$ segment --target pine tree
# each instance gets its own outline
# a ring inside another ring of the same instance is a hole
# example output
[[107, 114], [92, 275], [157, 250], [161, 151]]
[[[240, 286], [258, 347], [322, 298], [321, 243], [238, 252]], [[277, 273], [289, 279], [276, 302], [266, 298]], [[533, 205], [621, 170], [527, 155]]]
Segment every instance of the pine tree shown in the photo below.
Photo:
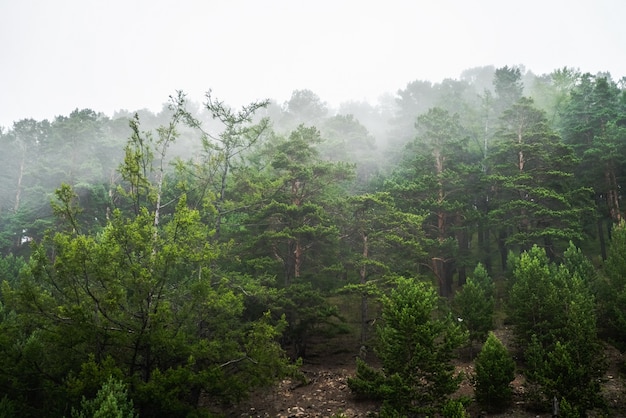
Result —
[[608, 252], [608, 256], [598, 282], [598, 300], [600, 307], [600, 313], [599, 317], [601, 321], [600, 326], [605, 336], [610, 340], [614, 342], [622, 349], [626, 348], [626, 222], [623, 221], [613, 229], [612, 235]]
[[460, 377], [456, 375], [451, 360], [455, 349], [465, 343], [467, 335], [448, 313], [439, 311], [437, 295], [431, 285], [401, 278], [392, 293], [383, 299], [383, 324], [378, 329], [378, 342], [376, 353], [382, 362], [382, 370], [376, 370], [362, 361], [357, 361], [357, 372], [355, 377], [348, 380], [349, 387], [358, 395], [381, 400], [387, 407], [401, 414], [422, 413], [443, 403], [458, 387]]
[[[50, 415], [61, 415], [65, 400], [56, 388], [71, 371], [79, 370], [93, 358], [97, 364], [110, 357], [126, 379], [133, 381], [132, 392], [136, 407], [148, 416], [157, 412], [171, 416], [185, 416], [198, 407], [202, 390], [222, 401], [238, 400], [254, 386], [267, 384], [287, 369], [287, 359], [276, 340], [283, 330], [284, 321], [261, 314], [251, 319], [244, 318], [244, 292], [232, 288], [227, 280], [213, 280], [212, 266], [222, 247], [211, 239], [215, 230], [202, 221], [200, 212], [189, 207], [184, 193], [178, 195], [171, 205], [160, 198], [167, 191], [165, 155], [160, 154], [157, 168], [153, 171], [150, 155], [153, 144], [134, 129], [122, 171], [126, 189], [124, 195], [134, 210], [113, 210], [107, 224], [99, 234], [86, 234], [78, 221], [81, 210], [72, 187], [64, 185], [58, 190], [53, 208], [61, 225], [42, 242], [34, 245], [29, 265], [14, 286], [3, 285], [2, 295], [23, 324], [33, 324], [23, 330], [27, 344], [21, 357], [29, 363], [29, 369], [20, 364], [24, 374], [34, 376], [30, 383], [41, 389], [34, 398], [33, 409], [47, 408]], [[174, 125], [161, 130], [158, 149], [163, 153], [175, 135]], [[33, 392], [20, 386], [11, 387], [16, 399]]]
[[489, 158], [491, 166], [487, 179], [493, 191], [493, 205], [489, 215], [492, 223], [500, 228], [502, 236], [500, 252], [504, 253], [513, 248], [527, 250], [536, 244], [545, 248], [550, 258], [560, 254], [570, 240], [581, 240], [583, 236], [582, 218], [592, 208], [587, 197], [590, 191], [574, 184], [574, 171], [577, 161], [573, 152], [548, 125], [545, 113], [537, 109], [530, 98], [522, 98], [501, 116], [501, 127], [497, 134], [498, 139]]
[[579, 76], [570, 92], [567, 105], [563, 108], [561, 126], [565, 142], [573, 147], [580, 162], [576, 169], [576, 177], [579, 183], [592, 188], [597, 216], [586, 218], [590, 230], [596, 229], [602, 257], [606, 259], [606, 243], [609, 238], [612, 225], [619, 223], [623, 216], [623, 209], [620, 205], [620, 187], [626, 174], [625, 145], [623, 139], [625, 134], [626, 108], [624, 100], [624, 89], [606, 75], [593, 76], [587, 73]]
[[466, 253], [473, 202], [467, 191], [478, 174], [478, 167], [468, 151], [468, 138], [459, 121], [459, 116], [440, 108], [433, 108], [419, 117], [416, 126], [418, 130], [417, 138], [405, 148], [405, 157], [386, 186], [396, 200], [398, 207], [405, 211], [418, 214], [425, 213], [429, 215], [425, 218], [424, 230], [431, 241], [429, 247], [428, 264], [438, 284], [440, 296], [452, 297], [454, 269], [459, 269], [460, 282], [465, 281]]
[[[522, 254], [513, 272], [514, 279], [509, 298], [509, 312], [527, 364], [526, 374], [534, 402], [545, 405], [554, 397], [563, 398], [582, 411], [587, 411], [603, 404], [598, 380], [604, 369], [601, 346], [598, 339], [595, 311], [595, 301], [588, 284], [578, 275], [584, 266], [580, 266], [572, 272], [563, 264], [556, 264], [548, 260], [544, 250], [535, 246], [528, 252]], [[574, 265], [572, 256], [573, 250], [569, 250], [570, 265]]]
[[477, 402], [482, 406], [492, 412], [504, 410], [509, 406], [512, 400], [512, 388], [510, 384], [515, 377], [515, 363], [507, 349], [495, 335], [493, 332], [489, 332], [487, 339], [475, 362], [475, 394]]
[[80, 410], [72, 409], [72, 418], [137, 418], [140, 416], [134, 412], [132, 399], [129, 399], [127, 389], [125, 384], [111, 376], [102, 386], [94, 399], [87, 399], [83, 397]]
[[[342, 208], [342, 216], [340, 223], [343, 244], [340, 246], [345, 253], [340, 257], [350, 281], [347, 288], [359, 291], [361, 295], [361, 344], [367, 344], [369, 324], [368, 305], [368, 296], [381, 292], [388, 278], [416, 271], [417, 267], [415, 261], [423, 251], [424, 234], [422, 229], [423, 217], [399, 211], [388, 193], [381, 192], [373, 194], [364, 194], [350, 197]], [[358, 285], [352, 285], [351, 272], [356, 272]]]
[[493, 295], [489, 295], [481, 285], [474, 279], [470, 277], [464, 286], [455, 296], [453, 304], [458, 315], [458, 319], [469, 332], [469, 336], [470, 344], [479, 341], [484, 341], [489, 331], [493, 330], [494, 299]]

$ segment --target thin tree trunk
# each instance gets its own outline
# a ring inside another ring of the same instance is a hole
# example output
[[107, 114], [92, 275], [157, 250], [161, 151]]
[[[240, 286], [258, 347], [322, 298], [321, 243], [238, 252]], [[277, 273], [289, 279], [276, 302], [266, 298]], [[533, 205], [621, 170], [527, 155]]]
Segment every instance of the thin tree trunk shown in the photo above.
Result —
[[223, 215], [223, 204], [225, 200], [226, 183], [229, 172], [230, 154], [230, 150], [228, 146], [224, 153], [226, 161], [224, 161], [224, 168], [222, 172], [220, 183], [220, 188], [217, 203], [216, 201], [217, 218], [215, 224], [215, 233], [214, 235], [216, 240], [219, 241], [220, 236], [221, 232], [221, 227]]
[[467, 280], [467, 270], [466, 266], [462, 266], [458, 267], [458, 286], [460, 287], [465, 285]]
[[[361, 336], [360, 340], [362, 345], [367, 341], [367, 331], [368, 309], [368, 300], [366, 292], [362, 292], [361, 297]], [[363, 250], [362, 252], [363, 260], [368, 260], [369, 251], [368, 238], [367, 234], [363, 233], [361, 234], [363, 245]], [[367, 280], [367, 268], [364, 262], [359, 269], [360, 281], [360, 285], [365, 285]]]
[[22, 190], [22, 184], [24, 171], [25, 161], [25, 157], [26, 156], [22, 155], [18, 177], [17, 188], [15, 197], [14, 212], [18, 211], [20, 207]]
[[433, 257], [431, 260], [433, 272], [437, 280], [439, 289], [439, 295], [443, 297], [448, 297], [449, 295], [447, 290], [446, 281], [445, 260], [439, 257]]
[[294, 278], [299, 278], [301, 274], [301, 267], [303, 259], [303, 250], [300, 241], [296, 240], [295, 242], [294, 257]]
[[446, 297], [450, 297], [453, 293], [452, 288], [453, 290], [453, 281], [455, 269], [455, 263], [452, 259], [451, 261], [444, 261], [444, 277], [445, 293]]
[[614, 170], [609, 167], [605, 171], [605, 178], [607, 186], [607, 202], [611, 219], [617, 224], [621, 221], [622, 217], [619, 202], [619, 194], [617, 190], [619, 186], [617, 182]]
[[500, 230], [497, 241], [500, 254], [502, 270], [505, 271], [507, 266], [507, 257], [508, 257], [506, 245], [506, 231], [502, 230]]
[[[18, 177], [17, 187], [15, 196], [14, 213], [17, 213], [20, 208], [21, 203], [22, 187], [22, 183], [24, 171], [25, 159], [25, 155], [23, 152], [20, 164], [20, 168], [19, 172]], [[22, 241], [24, 233], [24, 229], [20, 229], [19, 233], [14, 243], [16, 249], [22, 245]]]
[[457, 227], [456, 232], [456, 236], [459, 248], [459, 256], [457, 265], [458, 277], [458, 286], [460, 287], [464, 285], [466, 281], [466, 267], [464, 263], [467, 258], [469, 251], [469, 228], [463, 225], [464, 221], [463, 215], [460, 210], [456, 212], [456, 221]]
[[606, 242], [604, 232], [603, 220], [604, 219], [600, 218], [597, 220], [598, 236], [602, 260], [606, 260], [607, 258], [607, 253]]
[[291, 285], [294, 277], [295, 267], [295, 248], [296, 244], [295, 240], [289, 240], [287, 244], [287, 253], [283, 260], [285, 269], [285, 276], [284, 285], [286, 288]]

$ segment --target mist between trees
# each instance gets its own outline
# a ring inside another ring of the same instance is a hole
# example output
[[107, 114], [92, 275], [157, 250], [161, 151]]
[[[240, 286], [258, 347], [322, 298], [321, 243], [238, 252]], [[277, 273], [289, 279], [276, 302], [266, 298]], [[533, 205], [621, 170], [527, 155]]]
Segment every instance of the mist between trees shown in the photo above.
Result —
[[[621, 187], [626, 166], [626, 99], [624, 79], [617, 81], [608, 74], [584, 74], [566, 67], [539, 77], [519, 66], [469, 68], [457, 79], [440, 82], [414, 81], [375, 104], [353, 101], [332, 109], [311, 90], [295, 90], [288, 102], [260, 101], [235, 109], [209, 91], [203, 104], [189, 103], [183, 92], [175, 92], [160, 113], [119, 111], [111, 117], [86, 108], [50, 121], [21, 120], [0, 132], [0, 253], [2, 356], [0, 363], [1, 408], [25, 416], [61, 416], [99, 409], [96, 394], [105, 388], [141, 416], [184, 416], [201, 411], [202, 399], [234, 404], [255, 388], [297, 372], [297, 364], [320, 339], [350, 328], [337, 298], [356, 298], [358, 325], [350, 329], [356, 349], [372, 345], [383, 362], [382, 372], [360, 368], [361, 387], [384, 404], [382, 411], [419, 414], [437, 403], [437, 393], [417, 388], [436, 369], [449, 371], [450, 350], [430, 364], [408, 363], [427, 374], [404, 373], [391, 340], [406, 323], [387, 309], [398, 309], [407, 294], [426, 304], [414, 314], [428, 322], [449, 308], [468, 319], [454, 336], [462, 347], [461, 328], [468, 330], [471, 343], [482, 344], [489, 334], [491, 349], [501, 350], [492, 334], [494, 311], [501, 312], [514, 324], [537, 404], [557, 396], [578, 413], [604, 407], [597, 384], [582, 394], [574, 389], [598, 378], [601, 341], [623, 347], [626, 321], [623, 214]], [[400, 398], [372, 392], [368, 377], [392, 386]], [[554, 381], [567, 361], [580, 364], [571, 381]], [[446, 398], [458, 384], [452, 379], [432, 385]], [[479, 316], [472, 307], [477, 298], [490, 301]], [[571, 333], [557, 333], [557, 321]], [[527, 289], [543, 288], [541, 297]]]

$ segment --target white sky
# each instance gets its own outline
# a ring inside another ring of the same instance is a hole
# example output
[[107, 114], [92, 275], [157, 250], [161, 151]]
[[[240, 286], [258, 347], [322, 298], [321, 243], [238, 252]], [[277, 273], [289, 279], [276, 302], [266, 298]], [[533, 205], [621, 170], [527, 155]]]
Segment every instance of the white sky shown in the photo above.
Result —
[[156, 112], [175, 90], [184, 90], [192, 100], [201, 101], [209, 88], [220, 99], [237, 106], [259, 99], [271, 98], [283, 103], [295, 89], [310, 89], [333, 106], [345, 100], [375, 100], [384, 92], [394, 93], [413, 80], [440, 81], [445, 78], [457, 78], [464, 69], [486, 65], [522, 65], [540, 75], [568, 65], [588, 72], [609, 71], [616, 80], [626, 75], [626, 1], [620, 0], [305, 0], [0, 0], [0, 126], [10, 127], [14, 121], [29, 117], [40, 119], [69, 114], [74, 108], [89, 108], [111, 115], [114, 110], [147, 108]]

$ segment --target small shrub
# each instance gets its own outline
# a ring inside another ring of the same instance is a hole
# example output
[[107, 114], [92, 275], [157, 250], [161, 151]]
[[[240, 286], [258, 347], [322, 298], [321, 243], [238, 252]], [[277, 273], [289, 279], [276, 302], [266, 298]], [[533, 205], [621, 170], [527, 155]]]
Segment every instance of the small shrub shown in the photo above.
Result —
[[80, 411], [72, 410], [72, 418], [134, 418], [138, 417], [133, 408], [133, 400], [128, 398], [126, 385], [121, 381], [111, 377], [102, 385], [102, 387], [98, 392], [95, 399], [89, 399], [83, 398]]
[[581, 415], [576, 407], [572, 405], [564, 398], [562, 398], [559, 404], [559, 418], [580, 418]]
[[464, 405], [460, 400], [456, 400], [450, 399], [444, 405], [442, 410], [442, 414], [444, 418], [468, 418], [471, 416], [467, 412]]
[[[387, 408], [384, 413], [393, 417], [391, 410], [402, 415], [421, 414], [439, 409], [449, 395], [456, 391], [460, 380], [451, 361], [457, 348], [463, 345], [467, 340], [467, 333], [461, 328], [447, 311], [442, 312], [439, 298], [431, 285], [408, 279], [398, 279], [398, 286], [391, 291], [390, 295], [383, 298], [382, 324], [377, 330], [378, 343], [376, 353], [383, 367], [379, 370], [369, 366], [361, 359], [357, 359], [357, 372], [355, 377], [348, 379], [348, 386], [357, 396], [371, 399], [382, 400]], [[383, 409], [379, 415], [383, 416]]]
[[493, 332], [490, 332], [487, 340], [477, 358], [475, 365], [476, 370], [475, 379], [475, 393], [477, 402], [483, 407], [492, 412], [504, 410], [511, 403], [512, 397], [512, 390], [510, 383], [514, 378], [515, 364], [509, 352]]
[[3, 395], [5, 396], [0, 400], [0, 418], [8, 418], [12, 417], [17, 416], [16, 409], [13, 401], [9, 399], [7, 395]]

